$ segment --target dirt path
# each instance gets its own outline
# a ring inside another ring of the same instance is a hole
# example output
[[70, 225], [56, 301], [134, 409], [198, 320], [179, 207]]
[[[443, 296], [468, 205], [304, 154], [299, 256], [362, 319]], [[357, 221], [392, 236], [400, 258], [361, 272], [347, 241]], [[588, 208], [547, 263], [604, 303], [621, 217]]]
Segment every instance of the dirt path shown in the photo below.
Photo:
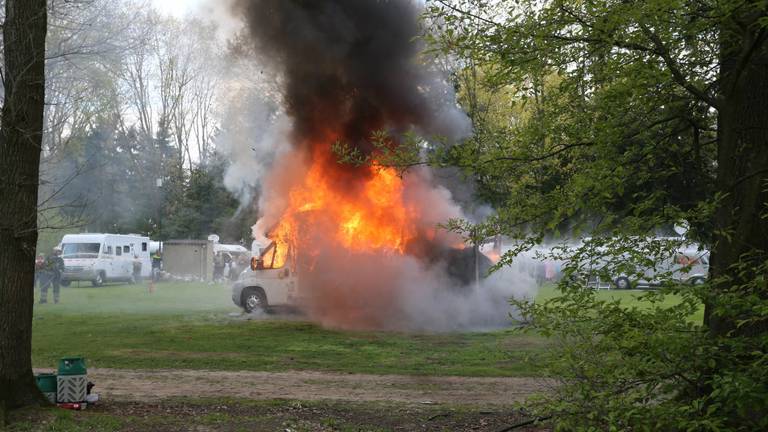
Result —
[[88, 379], [96, 384], [94, 391], [104, 399], [121, 400], [156, 400], [178, 396], [199, 398], [222, 397], [257, 399], [337, 400], [362, 401], [391, 401], [411, 403], [422, 403], [476, 405], [506, 405], [523, 400], [529, 395], [547, 390], [547, 380], [531, 378], [424, 377], [420, 376], [344, 374], [308, 371], [281, 372], [166, 370], [88, 369]]

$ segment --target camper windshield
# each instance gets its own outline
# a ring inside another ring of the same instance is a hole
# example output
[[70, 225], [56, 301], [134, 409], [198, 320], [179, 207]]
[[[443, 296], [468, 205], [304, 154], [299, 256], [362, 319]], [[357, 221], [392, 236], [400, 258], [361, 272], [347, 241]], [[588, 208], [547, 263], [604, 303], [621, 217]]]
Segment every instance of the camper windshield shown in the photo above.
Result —
[[280, 263], [278, 258], [280, 254], [276, 243], [272, 242], [267, 248], [261, 251], [261, 259], [263, 264], [263, 268], [267, 269], [271, 269], [278, 268], [282, 267], [284, 263]]
[[62, 245], [62, 256], [70, 258], [89, 258], [98, 256], [101, 244], [97, 243], [66, 243]]

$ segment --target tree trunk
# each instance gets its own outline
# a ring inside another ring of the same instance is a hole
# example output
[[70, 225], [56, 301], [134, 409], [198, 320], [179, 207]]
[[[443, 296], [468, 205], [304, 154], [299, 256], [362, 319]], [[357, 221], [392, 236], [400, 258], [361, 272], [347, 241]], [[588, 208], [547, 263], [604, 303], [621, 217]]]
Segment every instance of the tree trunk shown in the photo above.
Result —
[[[768, 249], [768, 218], [766, 218], [768, 198], [768, 47], [762, 27], [756, 23], [760, 17], [756, 12], [733, 18], [732, 26], [723, 27], [721, 37], [720, 106], [718, 124], [717, 185], [723, 199], [715, 214], [715, 241], [711, 255], [710, 275], [714, 283], [715, 294], [731, 291], [755, 278], [751, 271], [755, 265], [766, 260]], [[715, 304], [708, 304], [705, 313], [705, 321], [712, 334], [722, 336], [735, 329], [736, 316], [715, 314]], [[745, 272], [735, 271], [734, 265], [746, 262], [751, 269]], [[764, 332], [768, 329], [752, 327], [739, 330], [752, 334]], [[767, 295], [763, 286], [762, 296]]]
[[4, 45], [4, 101], [0, 131], [0, 344], [0, 404], [12, 408], [44, 402], [44, 398], [35, 385], [31, 367], [31, 333], [34, 296], [34, 264], [37, 229], [38, 178], [43, 126], [45, 41], [47, 30], [47, 0], [5, 0]]

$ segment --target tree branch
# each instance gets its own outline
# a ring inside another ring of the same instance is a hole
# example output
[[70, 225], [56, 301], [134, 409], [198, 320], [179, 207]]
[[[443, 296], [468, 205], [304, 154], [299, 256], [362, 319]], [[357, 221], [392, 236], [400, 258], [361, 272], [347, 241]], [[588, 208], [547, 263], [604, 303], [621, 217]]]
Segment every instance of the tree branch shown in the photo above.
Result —
[[718, 101], [691, 83], [682, 72], [678, 63], [671, 55], [668, 48], [657, 34], [645, 24], [639, 23], [642, 30], [655, 46], [655, 50], [662, 59], [672, 75], [675, 82], [681, 86], [698, 99], [712, 107], [718, 110], [720, 105]]

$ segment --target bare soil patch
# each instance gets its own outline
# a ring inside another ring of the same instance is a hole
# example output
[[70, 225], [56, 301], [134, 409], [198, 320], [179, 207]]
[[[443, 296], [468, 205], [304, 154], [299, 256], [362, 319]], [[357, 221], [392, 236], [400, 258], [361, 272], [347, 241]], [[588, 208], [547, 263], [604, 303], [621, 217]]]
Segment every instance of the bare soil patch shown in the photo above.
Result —
[[[306, 432], [364, 432], [407, 431], [496, 432], [527, 420], [525, 413], [505, 408], [470, 408], [373, 402], [356, 402], [334, 401], [312, 402], [278, 400], [262, 401], [249, 401], [225, 399], [173, 399], [156, 402], [118, 401], [103, 404], [78, 412], [64, 412], [51, 409], [34, 411], [28, 410], [14, 413], [10, 432], [84, 432], [99, 431], [122, 432], [233, 432], [256, 431]], [[531, 425], [514, 431], [541, 432], [549, 430], [542, 425]]]
[[498, 406], [506, 406], [522, 401], [532, 394], [546, 391], [550, 383], [547, 379], [506, 377], [498, 378], [347, 374], [307, 371], [278, 372], [181, 370], [128, 370], [95, 368], [88, 371], [90, 380], [96, 384], [95, 391], [107, 400], [140, 401], [151, 401], [179, 397], [208, 398], [237, 398], [257, 400], [284, 399], [309, 401], [328, 400], [351, 401], [388, 401], [401, 403]]

